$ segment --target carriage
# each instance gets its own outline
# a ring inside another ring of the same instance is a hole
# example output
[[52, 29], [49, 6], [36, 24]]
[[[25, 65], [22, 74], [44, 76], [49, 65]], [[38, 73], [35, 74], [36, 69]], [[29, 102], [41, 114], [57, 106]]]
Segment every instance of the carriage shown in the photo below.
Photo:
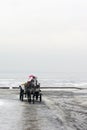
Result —
[[[30, 104], [31, 102], [35, 103], [35, 101], [40, 101], [41, 103], [42, 99], [42, 94], [40, 88], [40, 82], [39, 84], [35, 76], [31, 76], [29, 80], [29, 81], [26, 82], [26, 83], [19, 86], [20, 90], [20, 100], [23, 101], [25, 97], [26, 99], [27, 97], [27, 100]], [[32, 77], [32, 78], [31, 79], [31, 77]]]

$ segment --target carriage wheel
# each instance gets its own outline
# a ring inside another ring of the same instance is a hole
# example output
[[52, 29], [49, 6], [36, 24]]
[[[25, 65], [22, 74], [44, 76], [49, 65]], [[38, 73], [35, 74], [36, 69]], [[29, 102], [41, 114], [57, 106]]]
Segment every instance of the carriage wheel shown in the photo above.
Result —
[[37, 91], [36, 96], [36, 100], [38, 100], [38, 95], [39, 95]]

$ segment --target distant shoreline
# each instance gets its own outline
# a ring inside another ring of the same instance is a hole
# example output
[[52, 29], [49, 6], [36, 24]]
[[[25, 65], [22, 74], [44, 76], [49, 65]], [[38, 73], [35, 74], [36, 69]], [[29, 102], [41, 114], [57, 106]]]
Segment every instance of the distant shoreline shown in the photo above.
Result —
[[[41, 87], [41, 89], [79, 89], [79, 90], [83, 89], [87, 89], [87, 88], [84, 88], [80, 87], [82, 88], [78, 87]], [[0, 89], [19, 89], [19, 87], [0, 87]]]

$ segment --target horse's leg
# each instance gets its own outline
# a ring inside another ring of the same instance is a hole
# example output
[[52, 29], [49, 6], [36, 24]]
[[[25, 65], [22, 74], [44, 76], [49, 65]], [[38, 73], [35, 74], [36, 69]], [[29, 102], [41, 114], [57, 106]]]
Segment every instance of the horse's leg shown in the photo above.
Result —
[[28, 89], [27, 94], [28, 102], [31, 103], [31, 94], [29, 90]]
[[33, 105], [35, 101], [34, 100], [35, 94], [33, 92]]

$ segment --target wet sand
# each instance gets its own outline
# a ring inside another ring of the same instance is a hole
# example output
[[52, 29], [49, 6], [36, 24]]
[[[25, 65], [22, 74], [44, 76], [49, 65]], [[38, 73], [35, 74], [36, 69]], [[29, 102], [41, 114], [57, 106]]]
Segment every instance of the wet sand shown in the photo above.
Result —
[[29, 104], [25, 98], [23, 102], [22, 103], [19, 99], [19, 90], [17, 89], [12, 90], [8, 89], [0, 89], [0, 130], [87, 130], [87, 91], [86, 89], [82, 90], [74, 89], [67, 89], [49, 90], [42, 90], [43, 95], [42, 98], [42, 102], [35, 102], [35, 104]]

